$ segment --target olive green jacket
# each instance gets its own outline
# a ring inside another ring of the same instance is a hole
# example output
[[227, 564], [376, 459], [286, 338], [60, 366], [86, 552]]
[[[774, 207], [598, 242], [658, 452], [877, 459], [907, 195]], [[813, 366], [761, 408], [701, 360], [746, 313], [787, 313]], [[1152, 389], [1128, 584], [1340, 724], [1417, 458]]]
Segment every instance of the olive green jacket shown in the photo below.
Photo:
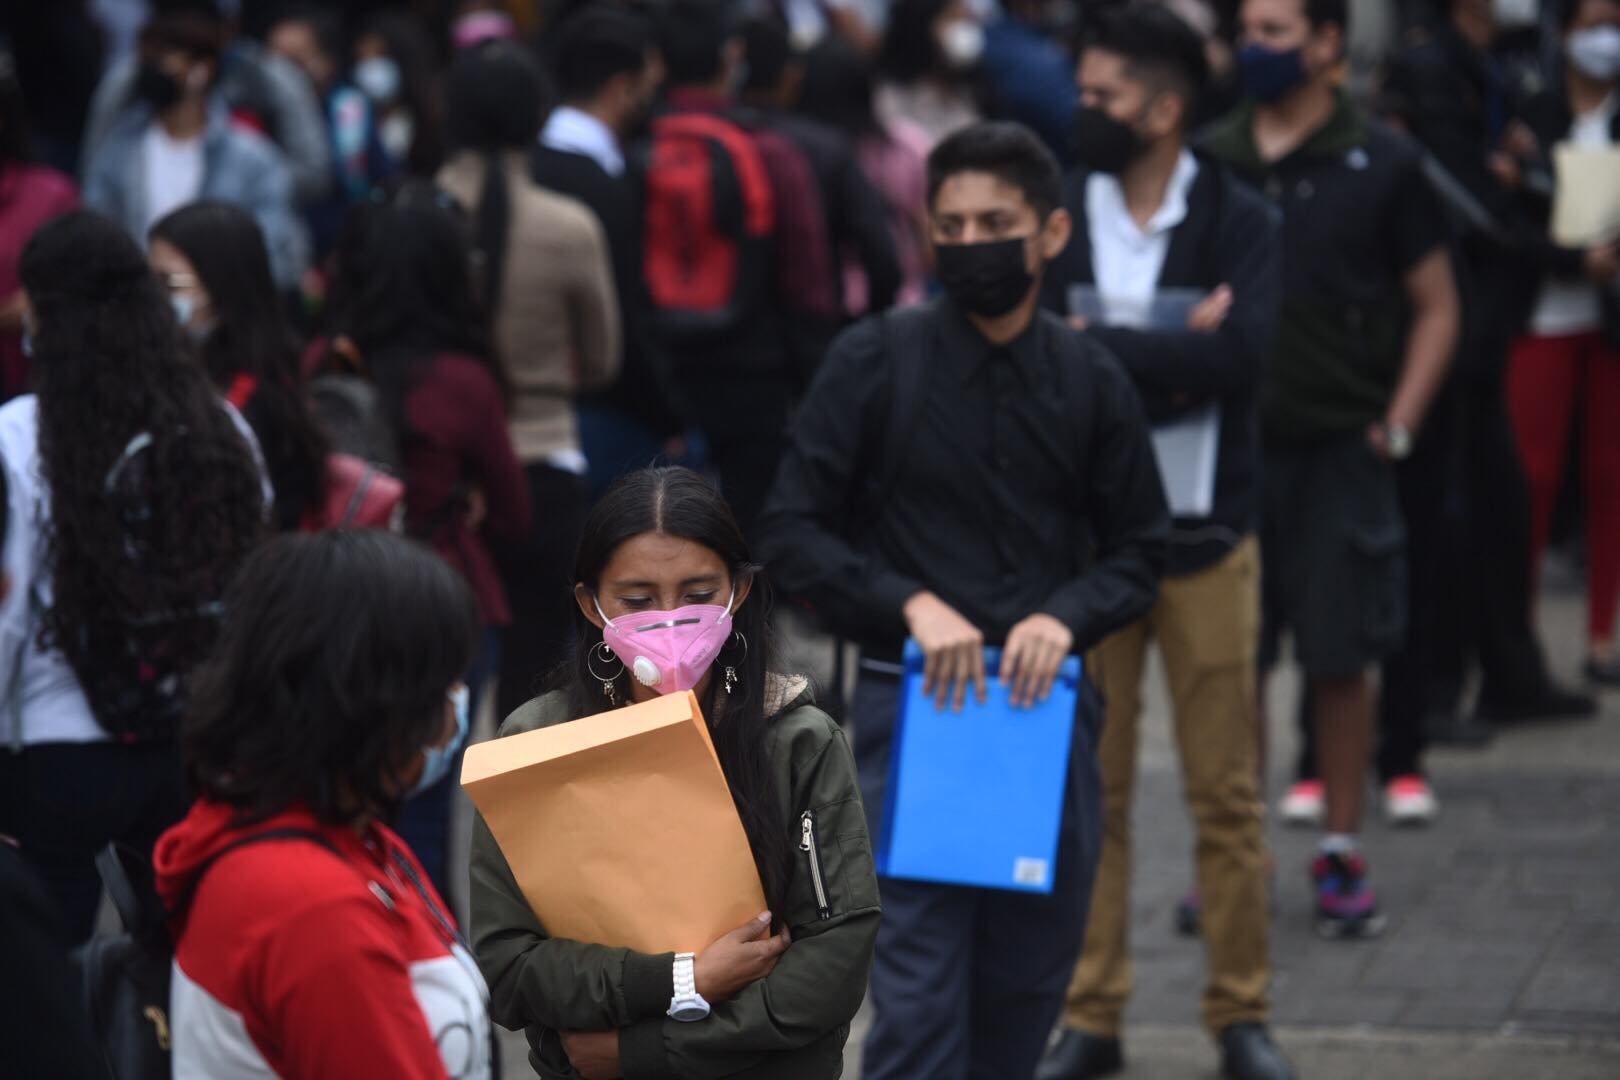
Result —
[[[840, 1077], [849, 1026], [865, 994], [880, 916], [878, 884], [851, 751], [839, 726], [809, 702], [803, 680], [778, 679], [776, 699], [788, 702], [773, 718], [766, 735], [783, 825], [800, 851], [777, 922], [790, 927], [793, 941], [771, 974], [726, 1002], [714, 1002], [711, 1017], [691, 1024], [666, 1018], [673, 994], [673, 954], [651, 955], [548, 936], [525, 900], [483, 818], [474, 823], [470, 869], [471, 935], [475, 955], [491, 990], [491, 1016], [505, 1028], [526, 1030], [531, 1064], [543, 1080], [577, 1080], [557, 1032], [619, 1030], [624, 1080], [731, 1077], [812, 1080]], [[570, 721], [565, 694], [553, 693], [525, 704], [502, 723], [500, 737]]]

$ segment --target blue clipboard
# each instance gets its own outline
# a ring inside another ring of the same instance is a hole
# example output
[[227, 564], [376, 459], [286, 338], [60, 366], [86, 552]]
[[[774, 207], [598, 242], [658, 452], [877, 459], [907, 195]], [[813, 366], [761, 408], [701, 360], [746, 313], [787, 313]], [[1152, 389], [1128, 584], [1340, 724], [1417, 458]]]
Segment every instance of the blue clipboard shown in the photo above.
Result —
[[923, 654], [914, 640], [906, 643], [877, 869], [888, 877], [1039, 893], [1052, 892], [1068, 770], [1083, 669], [1079, 656], [1064, 661], [1048, 699], [1029, 708], [1013, 708], [1010, 688], [998, 683], [1000, 648], [987, 648], [988, 701], [980, 706], [970, 691], [962, 711], [940, 710], [923, 693]]

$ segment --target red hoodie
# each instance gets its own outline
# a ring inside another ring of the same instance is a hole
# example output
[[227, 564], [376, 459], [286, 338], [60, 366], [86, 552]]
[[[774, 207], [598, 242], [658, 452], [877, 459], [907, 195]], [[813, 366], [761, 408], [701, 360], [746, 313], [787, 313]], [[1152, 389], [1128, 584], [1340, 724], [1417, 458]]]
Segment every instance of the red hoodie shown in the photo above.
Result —
[[307, 839], [278, 838], [244, 846], [217, 859], [196, 885], [188, 910], [170, 924], [177, 943], [170, 1002], [174, 1077], [219, 1080], [254, 1077], [341, 1078], [384, 1076], [401, 1080], [491, 1077], [487, 988], [468, 952], [459, 944], [447, 910], [403, 841], [388, 828], [374, 824], [363, 837], [352, 828], [321, 824], [307, 809], [295, 808], [246, 829], [233, 827], [234, 808], [200, 799], [185, 819], [162, 836], [153, 854], [159, 892], [170, 909], [187, 894], [209, 856], [245, 836], [272, 830], [297, 829], [320, 833], [337, 851]]

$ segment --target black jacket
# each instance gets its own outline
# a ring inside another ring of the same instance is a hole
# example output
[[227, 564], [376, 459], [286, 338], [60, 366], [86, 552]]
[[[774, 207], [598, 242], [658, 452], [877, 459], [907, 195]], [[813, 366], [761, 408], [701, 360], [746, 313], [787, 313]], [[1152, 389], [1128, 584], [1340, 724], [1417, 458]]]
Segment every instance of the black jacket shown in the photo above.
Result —
[[869, 311], [881, 311], [891, 306], [902, 282], [902, 273], [887, 220], [887, 211], [883, 198], [862, 172], [851, 141], [839, 130], [791, 112], [772, 110], [760, 112], [765, 125], [775, 129], [801, 150], [813, 172], [821, 192], [829, 239], [834, 253], [835, 295], [843, 296], [843, 256], [853, 254], [861, 266], [869, 284]]
[[670, 366], [651, 327], [651, 304], [641, 271], [639, 208], [635, 204], [634, 187], [624, 178], [611, 176], [589, 156], [537, 145], [531, 156], [531, 174], [540, 186], [581, 201], [594, 213], [602, 225], [610, 251], [623, 328], [623, 361], [619, 379], [608, 389], [580, 398], [580, 405], [610, 407], [636, 420], [654, 435], [666, 438], [679, 434], [690, 426], [685, 406], [673, 381]]
[[[1257, 526], [1259, 477], [1258, 382], [1276, 330], [1279, 295], [1278, 212], [1211, 157], [1199, 156], [1199, 171], [1189, 194], [1187, 217], [1175, 228], [1158, 283], [1160, 288], [1192, 288], [1207, 293], [1223, 283], [1233, 289], [1233, 307], [1220, 329], [1212, 333], [1188, 331], [1158, 332], [1095, 326], [1087, 332], [1115, 355], [1135, 384], [1151, 421], [1164, 421], [1213, 402], [1220, 402], [1222, 418], [1213, 513], [1206, 519], [1178, 519], [1172, 529], [1169, 572], [1182, 575], [1214, 564]], [[1049, 309], [1066, 315], [1068, 286], [1095, 283], [1085, 192], [1089, 174], [1078, 170], [1067, 179], [1065, 202], [1076, 224], [1070, 244], [1047, 269], [1042, 300]]]
[[[1524, 107], [1524, 120], [1535, 136], [1540, 149], [1539, 157], [1526, 172], [1525, 182], [1520, 189], [1518, 204], [1527, 227], [1534, 231], [1534, 241], [1529, 247], [1545, 276], [1580, 278], [1584, 275], [1584, 253], [1583, 249], [1562, 247], [1553, 241], [1548, 231], [1551, 222], [1555, 179], [1552, 160], [1554, 146], [1568, 139], [1575, 117], [1563, 86], [1555, 85], [1529, 100]], [[1605, 334], [1611, 342], [1620, 345], [1620, 293], [1612, 287], [1602, 292]], [[1610, 121], [1609, 136], [1612, 143], [1620, 146], [1620, 111]]]

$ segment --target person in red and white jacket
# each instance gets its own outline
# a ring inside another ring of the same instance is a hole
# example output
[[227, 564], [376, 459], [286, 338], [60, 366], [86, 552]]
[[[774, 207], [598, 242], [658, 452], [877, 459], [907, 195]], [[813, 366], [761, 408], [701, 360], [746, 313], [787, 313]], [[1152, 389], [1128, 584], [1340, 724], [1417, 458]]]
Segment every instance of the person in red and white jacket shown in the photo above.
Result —
[[494, 1075], [487, 989], [445, 905], [408, 847], [383, 821], [406, 796], [440, 778], [466, 734], [466, 687], [461, 683], [481, 627], [477, 608], [463, 579], [428, 549], [379, 530], [277, 538], [250, 558], [229, 600], [225, 629], [214, 659], [197, 676], [183, 743], [189, 783], [200, 795], [185, 819], [161, 837], [153, 858], [176, 947], [169, 1007], [176, 1078], [486, 1078]]

